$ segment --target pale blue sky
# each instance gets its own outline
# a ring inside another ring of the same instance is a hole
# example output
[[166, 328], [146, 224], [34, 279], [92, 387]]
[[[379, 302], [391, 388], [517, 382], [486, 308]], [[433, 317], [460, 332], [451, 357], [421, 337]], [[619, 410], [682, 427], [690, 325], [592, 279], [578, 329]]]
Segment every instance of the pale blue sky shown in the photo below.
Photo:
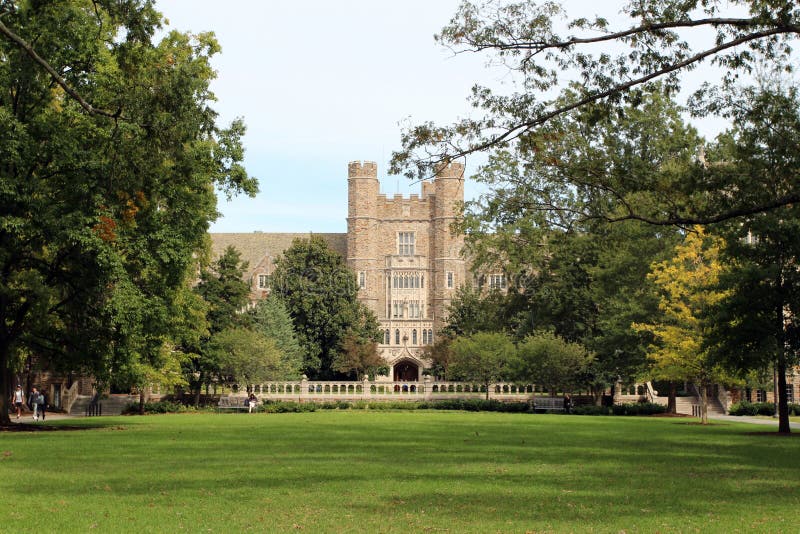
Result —
[[[183, 31], [214, 31], [222, 46], [222, 54], [213, 61], [219, 77], [212, 87], [218, 98], [216, 108], [224, 122], [242, 115], [248, 127], [245, 164], [249, 172], [259, 179], [261, 192], [255, 199], [241, 197], [229, 203], [220, 198], [220, 210], [224, 215], [211, 227], [214, 232], [287, 231], [342, 232], [346, 231], [348, 161], [376, 160], [385, 194], [418, 192], [420, 185], [410, 185], [405, 178], [386, 176], [389, 158], [400, 145], [400, 124], [403, 120], [449, 122], [470, 112], [465, 98], [476, 79], [501, 82], [503, 71], [486, 71], [483, 58], [467, 55], [455, 56], [434, 42], [433, 37], [456, 11], [458, 0], [404, 0], [400, 3], [378, 0], [299, 0], [295, 1], [217, 0], [160, 0], [157, 5], [174, 28]], [[473, 183], [467, 186], [467, 195], [477, 194]]]
[[[213, 62], [219, 77], [211, 86], [219, 99], [215, 107], [224, 123], [242, 115], [248, 127], [245, 164], [250, 174], [258, 177], [261, 191], [255, 199], [241, 197], [229, 202], [220, 196], [219, 207], [224, 216], [211, 226], [213, 232], [345, 232], [347, 208], [347, 163], [354, 160], [376, 160], [384, 194], [419, 192], [419, 185], [411, 185], [405, 178], [387, 176], [388, 160], [400, 144], [401, 123], [431, 121], [444, 125], [471, 113], [466, 98], [474, 82], [497, 88], [511, 85], [509, 73], [501, 67], [486, 68], [487, 57], [471, 54], [455, 55], [434, 42], [433, 37], [454, 15], [460, 0], [202, 0], [158, 0], [157, 5], [175, 29], [194, 32], [214, 31], [223, 49]], [[613, 20], [623, 1], [566, 0], [565, 4], [572, 16], [588, 16], [600, 9]], [[469, 199], [481, 193], [479, 187], [467, 179], [465, 194]], [[467, 162], [467, 175], [478, 166], [482, 157], [471, 157]], [[693, 74], [709, 76], [708, 64]]]

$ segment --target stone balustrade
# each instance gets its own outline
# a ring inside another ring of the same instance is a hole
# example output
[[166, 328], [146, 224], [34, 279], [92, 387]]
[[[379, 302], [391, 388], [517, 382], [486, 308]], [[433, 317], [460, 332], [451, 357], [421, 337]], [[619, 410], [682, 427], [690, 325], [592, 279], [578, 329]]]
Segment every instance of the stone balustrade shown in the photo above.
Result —
[[[324, 401], [337, 400], [412, 400], [416, 401], [461, 398], [487, 398], [485, 385], [468, 382], [436, 381], [426, 376], [423, 381], [319, 381], [309, 380], [268, 382], [251, 386], [251, 390], [262, 400]], [[488, 386], [488, 398], [498, 400], [520, 401], [524, 402], [529, 400], [534, 396], [535, 386], [530, 384], [502, 383], [493, 383]]]

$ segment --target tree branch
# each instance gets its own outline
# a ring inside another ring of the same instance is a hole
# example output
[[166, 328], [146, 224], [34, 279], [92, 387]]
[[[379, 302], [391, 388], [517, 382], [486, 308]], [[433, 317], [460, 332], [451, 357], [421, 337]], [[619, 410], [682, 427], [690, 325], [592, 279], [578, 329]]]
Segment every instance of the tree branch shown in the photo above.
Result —
[[49, 63], [36, 53], [32, 46], [12, 31], [0, 20], [0, 34], [4, 35], [22, 49], [23, 49], [28, 56], [41, 66], [62, 89], [70, 96], [87, 112], [92, 115], [99, 115], [108, 117], [116, 120], [122, 118], [120, 109], [115, 112], [111, 112], [106, 110], [94, 107], [88, 102], [76, 91], [67, 84], [67, 83]]
[[[434, 164], [444, 161], [448, 161], [490, 148], [513, 140], [537, 126], [541, 125], [554, 118], [591, 103], [601, 100], [617, 93], [624, 92], [632, 88], [669, 73], [682, 69], [720, 52], [751, 41], [778, 34], [787, 33], [785, 27], [777, 27], [759, 32], [751, 33], [700, 52], [682, 61], [668, 65], [644, 76], [619, 84], [600, 92], [591, 94], [572, 103], [554, 109], [531, 120], [507, 127], [504, 132], [481, 143], [467, 148], [459, 148], [452, 154], [439, 154]], [[800, 28], [793, 26], [794, 31], [800, 33]]]

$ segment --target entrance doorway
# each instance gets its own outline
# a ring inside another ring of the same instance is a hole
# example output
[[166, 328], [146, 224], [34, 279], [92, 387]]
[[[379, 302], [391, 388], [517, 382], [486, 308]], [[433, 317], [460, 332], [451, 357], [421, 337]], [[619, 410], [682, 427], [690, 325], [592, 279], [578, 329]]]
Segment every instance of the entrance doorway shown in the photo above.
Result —
[[404, 360], [394, 365], [394, 381], [418, 381], [419, 371], [419, 366], [413, 362], [408, 360]]

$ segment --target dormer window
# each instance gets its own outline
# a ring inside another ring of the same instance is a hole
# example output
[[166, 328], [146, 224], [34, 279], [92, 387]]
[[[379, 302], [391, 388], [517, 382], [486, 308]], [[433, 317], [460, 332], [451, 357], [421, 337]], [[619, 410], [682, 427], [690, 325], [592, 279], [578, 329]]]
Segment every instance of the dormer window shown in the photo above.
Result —
[[264, 274], [260, 274], [259, 273], [257, 282], [258, 284], [258, 288], [261, 289], [269, 289], [270, 287], [270, 275]]

